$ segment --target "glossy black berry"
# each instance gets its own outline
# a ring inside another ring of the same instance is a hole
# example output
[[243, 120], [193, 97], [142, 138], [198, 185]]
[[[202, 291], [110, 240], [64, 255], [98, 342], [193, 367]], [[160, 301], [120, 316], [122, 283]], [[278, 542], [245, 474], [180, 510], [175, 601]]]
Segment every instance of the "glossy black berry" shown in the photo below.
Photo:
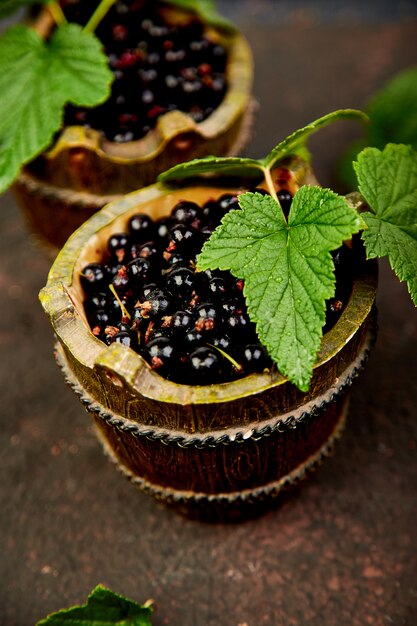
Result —
[[262, 372], [266, 368], [271, 366], [271, 361], [262, 345], [258, 343], [254, 344], [247, 344], [244, 348], [242, 353], [241, 360], [244, 370], [248, 372]]
[[199, 220], [201, 211], [200, 207], [196, 203], [188, 201], [180, 201], [174, 208], [171, 215], [173, 221], [177, 223], [187, 224], [191, 224]]
[[107, 291], [109, 282], [109, 275], [105, 267], [101, 264], [93, 263], [84, 267], [80, 275], [81, 284], [87, 294], [99, 291]]
[[238, 198], [236, 195], [232, 194], [224, 194], [217, 201], [220, 207], [220, 208], [223, 212], [227, 212], [230, 210], [239, 208]]
[[118, 343], [125, 346], [130, 348], [135, 349], [137, 343], [135, 338], [133, 334], [129, 332], [125, 331], [120, 331], [120, 332], [115, 335], [114, 335], [112, 343]]
[[108, 296], [104, 293], [99, 292], [93, 294], [90, 298], [85, 301], [84, 304], [87, 314], [88, 315], [97, 310], [101, 309], [105, 309], [108, 305]]
[[213, 200], [208, 200], [203, 206], [202, 212], [204, 220], [210, 225], [214, 225], [217, 226], [224, 214], [224, 212], [217, 201]]
[[112, 325], [113, 319], [112, 315], [108, 310], [100, 309], [94, 312], [93, 312], [90, 318], [90, 325], [93, 331], [93, 333], [97, 336], [101, 335], [104, 331], [106, 327]]
[[202, 346], [203, 342], [204, 344], [205, 337], [204, 333], [195, 328], [192, 328], [186, 332], [184, 338], [184, 344], [187, 354], [192, 350]]
[[198, 230], [187, 224], [177, 224], [170, 229], [169, 234], [170, 245], [171, 249], [187, 256], [194, 252], [201, 247], [202, 238]]
[[125, 233], [119, 233], [111, 236], [108, 241], [108, 250], [111, 256], [115, 258], [120, 263], [126, 261], [130, 253], [130, 240], [129, 236]]
[[162, 245], [168, 241], [169, 230], [172, 225], [170, 218], [165, 218], [158, 220], [155, 224], [155, 229], [156, 237], [158, 238]]
[[155, 289], [149, 293], [146, 301], [140, 307], [146, 312], [147, 316], [151, 319], [161, 318], [171, 312], [173, 305], [173, 299], [171, 293], [159, 289]]
[[333, 327], [338, 320], [343, 310], [344, 306], [343, 301], [337, 297], [333, 297], [326, 301], [326, 321], [323, 327], [323, 332], [325, 333]]
[[162, 336], [149, 341], [144, 348], [145, 359], [150, 363], [151, 368], [162, 373], [167, 377], [171, 378], [175, 374], [175, 369], [178, 365], [176, 355], [175, 347], [170, 338]]
[[166, 286], [169, 291], [179, 299], [188, 299], [196, 284], [196, 274], [188, 267], [175, 265], [166, 275], [165, 278]]
[[151, 283], [146, 283], [140, 288], [138, 293], [139, 297], [142, 301], [147, 300], [150, 293], [155, 290], [158, 289], [158, 284], [154, 282], [149, 282]]
[[112, 284], [116, 292], [119, 296], [127, 293], [131, 288], [130, 278], [127, 273], [125, 267], [123, 266], [112, 279]]
[[206, 302], [199, 305], [196, 309], [196, 323], [195, 327], [201, 332], [204, 331], [209, 332], [217, 330], [220, 325], [222, 321], [222, 316], [220, 310], [213, 304], [209, 302]]
[[251, 324], [249, 319], [246, 314], [240, 313], [235, 312], [225, 317], [225, 324], [226, 332], [230, 334], [235, 337], [249, 332], [251, 329]]
[[155, 229], [155, 225], [151, 217], [145, 214], [135, 214], [129, 221], [129, 229], [133, 242], [144, 242], [151, 241], [154, 235]]
[[145, 344], [156, 339], [163, 337], [163, 338], [172, 339], [173, 335], [173, 331], [169, 326], [165, 326], [165, 320], [163, 325], [156, 325], [151, 322], [145, 335]]
[[131, 281], [134, 286], [140, 286], [146, 283], [149, 279], [151, 275], [151, 265], [150, 261], [141, 257], [139, 257], [129, 262], [126, 268], [127, 275]]
[[288, 217], [289, 213], [292, 203], [292, 199], [293, 199], [291, 194], [288, 190], [284, 189], [282, 189], [277, 192], [277, 196], [285, 216]]
[[174, 313], [171, 318], [169, 322], [169, 326], [176, 335], [185, 335], [185, 333], [193, 328], [195, 322], [193, 314], [189, 311], [179, 310]]
[[194, 385], [212, 384], [219, 381], [221, 377], [221, 368], [219, 358], [213, 349], [206, 347], [200, 347], [191, 353], [187, 361], [187, 373], [189, 372], [190, 377]]
[[167, 264], [171, 269], [175, 266], [189, 267], [189, 259], [186, 259], [185, 256], [174, 250], [175, 251], [169, 252], [164, 252], [164, 258]]
[[235, 348], [233, 347], [233, 343], [231, 339], [228, 335], [223, 333], [216, 336], [211, 340], [211, 344], [229, 354], [235, 353]]
[[230, 315], [236, 313], [242, 314], [242, 308], [245, 303], [237, 299], [231, 299], [229, 300], [222, 301], [221, 306], [222, 311], [225, 318]]
[[147, 259], [154, 267], [162, 265], [163, 260], [162, 254], [161, 252], [161, 248], [157, 246], [155, 242], [152, 241], [140, 244], [135, 244], [132, 248], [131, 253], [133, 258], [142, 258]]
[[222, 277], [215, 277], [210, 280], [208, 284], [208, 288], [209, 296], [215, 301], [222, 301], [228, 297], [230, 293], [230, 285], [226, 279]]

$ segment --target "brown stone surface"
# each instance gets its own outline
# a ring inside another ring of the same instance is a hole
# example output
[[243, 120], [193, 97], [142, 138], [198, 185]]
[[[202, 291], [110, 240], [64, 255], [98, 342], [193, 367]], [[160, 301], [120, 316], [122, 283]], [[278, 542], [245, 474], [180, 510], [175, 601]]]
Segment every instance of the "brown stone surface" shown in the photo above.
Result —
[[[354, 387], [347, 429], [334, 454], [318, 472], [283, 501], [280, 507], [258, 519], [239, 524], [210, 525], [184, 519], [135, 490], [104, 457], [94, 437], [90, 419], [65, 385], [52, 357], [52, 335], [37, 300], [38, 289], [44, 284], [49, 262], [33, 242], [9, 194], [1, 199], [0, 226], [0, 363], [2, 396], [1, 411], [1, 497], [0, 625], [29, 626], [49, 612], [82, 601], [99, 581], [136, 600], [156, 600], [155, 626], [305, 626], [415, 625], [417, 610], [417, 317], [404, 287], [398, 284], [383, 262], [379, 298], [379, 341], [365, 373]], [[316, 22], [306, 8], [281, 26], [251, 10], [254, 4], [244, 2], [236, 15], [254, 47], [257, 73], [256, 94], [261, 104], [256, 134], [247, 153], [256, 156], [266, 152], [274, 141], [308, 121], [339, 106], [361, 106], [370, 93], [396, 71], [417, 62], [417, 22], [408, 19], [362, 23], [357, 16]], [[333, 182], [330, 172], [348, 138], [358, 131], [350, 124], [341, 124], [325, 131], [315, 142], [319, 178], [326, 184]], [[270, 2], [255, 3], [268, 10]]]

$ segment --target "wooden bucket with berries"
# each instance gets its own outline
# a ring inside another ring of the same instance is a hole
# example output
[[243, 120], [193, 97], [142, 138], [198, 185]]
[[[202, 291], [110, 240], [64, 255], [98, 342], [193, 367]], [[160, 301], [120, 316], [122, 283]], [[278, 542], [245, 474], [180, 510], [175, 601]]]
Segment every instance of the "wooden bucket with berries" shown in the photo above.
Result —
[[[340, 300], [328, 309], [327, 327], [308, 392], [300, 391], [277, 371], [252, 333], [241, 295], [241, 285], [225, 273], [195, 275], [190, 251], [186, 265], [174, 257], [185, 258], [196, 242], [176, 246], [176, 222], [191, 224], [200, 244], [227, 209], [233, 206], [235, 196], [241, 189], [235, 187], [193, 186], [172, 190], [154, 184], [107, 206], [74, 233], [56, 259], [40, 297], [57, 338], [56, 357], [66, 379], [92, 417], [104, 449], [120, 470], [144, 491], [185, 511], [209, 517], [247, 512], [247, 507], [262, 506], [316, 467], [329, 452], [343, 429], [347, 407], [347, 390], [364, 365], [374, 338], [374, 306], [377, 277], [375, 264], [366, 262], [360, 248], [346, 246], [341, 272]], [[310, 169], [297, 158], [288, 165], [283, 201], [305, 182], [315, 183]], [[210, 313], [204, 300], [210, 297], [215, 312]], [[171, 226], [169, 242], [165, 237], [168, 222]], [[169, 280], [177, 288], [167, 292]]]
[[[97, 32], [108, 50], [109, 63], [115, 76], [111, 99], [96, 109], [67, 109], [64, 128], [50, 148], [24, 169], [12, 189], [34, 232], [53, 249], [61, 247], [72, 232], [94, 213], [112, 200], [155, 181], [158, 174], [176, 163], [211, 154], [231, 155], [239, 152], [248, 138], [254, 107], [251, 97], [253, 66], [251, 51], [245, 38], [236, 30], [221, 29], [201, 22], [193, 14], [168, 5], [146, 7], [153, 3], [137, 2], [132, 5], [132, 14], [121, 19], [113, 8], [108, 14]], [[43, 10], [34, 26], [45, 37], [52, 30], [53, 23], [48, 11]], [[135, 45], [132, 49], [132, 36], [137, 25]], [[154, 27], [144, 28], [146, 20]], [[82, 22], [83, 16], [74, 16]]]

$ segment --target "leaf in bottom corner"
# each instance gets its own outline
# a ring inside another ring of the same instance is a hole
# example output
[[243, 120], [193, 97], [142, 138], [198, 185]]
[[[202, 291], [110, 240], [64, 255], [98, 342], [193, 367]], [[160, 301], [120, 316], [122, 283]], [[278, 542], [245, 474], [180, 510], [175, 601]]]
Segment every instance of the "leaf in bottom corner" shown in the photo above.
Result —
[[152, 613], [152, 608], [148, 606], [142, 606], [111, 591], [100, 585], [98, 585], [90, 594], [86, 604], [81, 606], [77, 606], [59, 611], [38, 622], [36, 626], [151, 626], [150, 618]]

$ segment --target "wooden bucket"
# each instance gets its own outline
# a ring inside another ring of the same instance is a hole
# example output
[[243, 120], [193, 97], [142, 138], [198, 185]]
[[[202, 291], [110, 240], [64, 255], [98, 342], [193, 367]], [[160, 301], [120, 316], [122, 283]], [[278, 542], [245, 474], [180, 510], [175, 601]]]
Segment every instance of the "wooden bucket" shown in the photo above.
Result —
[[[310, 389], [306, 394], [300, 391], [277, 372], [253, 374], [237, 381], [200, 387], [172, 383], [153, 371], [141, 356], [119, 343], [107, 347], [92, 334], [85, 317], [79, 272], [87, 263], [100, 261], [102, 249], [110, 234], [125, 230], [128, 218], [137, 212], [146, 212], [154, 218], [167, 215], [180, 199], [192, 200], [199, 203], [237, 189], [194, 187], [172, 191], [153, 185], [105, 207], [78, 230], [69, 240], [55, 261], [40, 297], [57, 338], [56, 356], [67, 380], [93, 417], [97, 432], [105, 450], [125, 475], [142, 489], [160, 499], [206, 516], [217, 516], [225, 511], [243, 512], [246, 505], [270, 499], [301, 478], [327, 455], [344, 424], [347, 402], [347, 390], [365, 363], [375, 335], [374, 308], [377, 278], [377, 265], [366, 261], [356, 253], [352, 293], [344, 311], [335, 326], [325, 334], [315, 367]], [[310, 175], [304, 171], [304, 182]]]

